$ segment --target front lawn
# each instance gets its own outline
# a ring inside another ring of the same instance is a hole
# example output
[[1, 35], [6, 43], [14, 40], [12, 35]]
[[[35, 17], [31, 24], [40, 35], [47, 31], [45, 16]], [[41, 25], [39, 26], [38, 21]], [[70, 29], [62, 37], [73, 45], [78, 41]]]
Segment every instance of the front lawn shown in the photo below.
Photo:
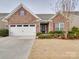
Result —
[[29, 59], [79, 59], [79, 40], [73, 40], [75, 41], [71, 40], [57, 40], [47, 39], [43, 40], [39, 39], [40, 40], [36, 40], [33, 46], [32, 50], [30, 54]]

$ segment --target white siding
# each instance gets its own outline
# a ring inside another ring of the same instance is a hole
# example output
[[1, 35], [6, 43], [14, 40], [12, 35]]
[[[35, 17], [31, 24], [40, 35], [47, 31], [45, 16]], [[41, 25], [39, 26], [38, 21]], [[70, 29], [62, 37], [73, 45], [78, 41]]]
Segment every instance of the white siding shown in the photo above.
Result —
[[73, 26], [74, 28], [74, 26], [79, 28], [79, 16], [77, 15], [71, 15], [70, 18], [69, 23], [70, 21], [70, 30], [71, 30]]

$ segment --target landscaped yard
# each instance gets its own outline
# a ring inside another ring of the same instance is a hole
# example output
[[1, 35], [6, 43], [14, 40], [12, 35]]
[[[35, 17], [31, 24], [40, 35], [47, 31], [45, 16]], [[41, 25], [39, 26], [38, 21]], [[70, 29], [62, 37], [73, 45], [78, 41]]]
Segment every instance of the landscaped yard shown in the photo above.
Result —
[[36, 40], [33, 46], [32, 50], [30, 54], [29, 59], [79, 59], [79, 40], [59, 40], [55, 39], [57, 40], [51, 39], [53, 40], [48, 39], [44, 40], [46, 39], [38, 39], [40, 40]]

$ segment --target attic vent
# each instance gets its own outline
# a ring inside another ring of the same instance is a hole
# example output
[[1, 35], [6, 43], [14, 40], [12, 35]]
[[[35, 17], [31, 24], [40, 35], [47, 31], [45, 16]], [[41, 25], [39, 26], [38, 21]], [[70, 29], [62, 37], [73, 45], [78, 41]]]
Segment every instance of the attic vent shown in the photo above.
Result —
[[20, 16], [24, 16], [25, 14], [23, 10], [20, 11]]

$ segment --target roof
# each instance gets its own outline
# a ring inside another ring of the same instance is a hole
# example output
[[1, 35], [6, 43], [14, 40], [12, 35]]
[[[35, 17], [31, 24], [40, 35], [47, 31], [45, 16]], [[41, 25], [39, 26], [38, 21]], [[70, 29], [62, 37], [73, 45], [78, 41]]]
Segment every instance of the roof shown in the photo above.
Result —
[[1, 19], [7, 16], [9, 13], [0, 13], [0, 19]]
[[79, 17], [79, 11], [72, 11], [68, 12], [63, 12], [65, 13], [69, 13], [73, 15], [78, 15]]
[[37, 16], [43, 20], [48, 20], [55, 15], [53, 14], [36, 14]]
[[70, 13], [75, 15], [79, 15], [79, 11], [74, 11], [76, 12], [70, 12]]
[[[61, 13], [57, 13], [48, 20], [50, 20], [54, 19], [56, 16], [60, 14], [61, 15], [67, 18], [68, 19], [70, 19], [72, 15], [78, 16], [79, 18], [79, 11], [70, 11], [72, 12], [67, 12]], [[69, 15], [71, 16], [67, 17], [64, 15], [67, 13], [71, 13]], [[74, 16], [74, 18], [75, 18], [75, 17]]]

